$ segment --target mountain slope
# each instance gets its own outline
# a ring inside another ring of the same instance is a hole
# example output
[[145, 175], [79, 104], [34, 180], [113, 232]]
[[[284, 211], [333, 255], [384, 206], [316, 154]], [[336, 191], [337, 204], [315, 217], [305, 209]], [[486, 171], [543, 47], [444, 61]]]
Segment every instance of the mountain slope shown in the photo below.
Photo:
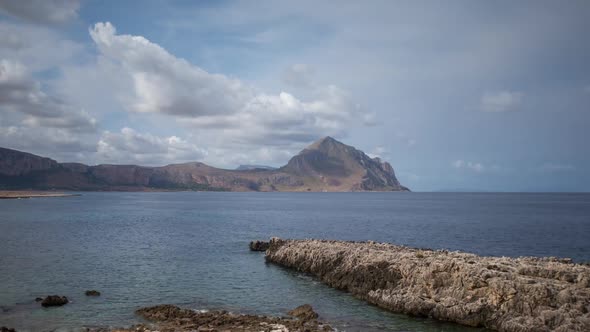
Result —
[[28, 153], [10, 149], [0, 148], [0, 174], [2, 175], [15, 176], [22, 175], [36, 171], [47, 170], [58, 167], [58, 162], [52, 159], [38, 156]]
[[292, 158], [281, 170], [287, 173], [295, 174], [304, 177], [315, 179], [315, 190], [344, 191], [370, 191], [377, 190], [381, 191], [390, 190], [408, 190], [399, 183], [390, 164], [382, 161], [378, 158], [371, 158], [363, 152], [329, 137], [324, 137], [311, 145]]
[[242, 170], [228, 170], [215, 168], [199, 162], [176, 164], [159, 167], [148, 167], [133, 165], [105, 165], [89, 166], [78, 163], [59, 163], [54, 160], [14, 150], [0, 148], [0, 189], [38, 189], [134, 191], [159, 190], [212, 190], [235, 191], [407, 191], [396, 178], [392, 166], [375, 158], [370, 158], [361, 151], [337, 141], [330, 137], [325, 137], [311, 145], [292, 158], [286, 165], [278, 169], [255, 168]]

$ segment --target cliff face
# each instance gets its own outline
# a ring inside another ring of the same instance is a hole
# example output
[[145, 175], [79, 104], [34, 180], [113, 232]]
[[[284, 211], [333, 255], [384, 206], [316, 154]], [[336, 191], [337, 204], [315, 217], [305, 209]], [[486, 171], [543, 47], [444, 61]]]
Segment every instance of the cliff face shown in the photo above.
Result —
[[0, 148], [0, 175], [15, 176], [24, 175], [36, 171], [48, 170], [59, 166], [55, 160], [38, 156], [31, 154], [4, 148]]
[[348, 291], [360, 298], [391, 311], [428, 317], [473, 326], [485, 327], [501, 331], [529, 332], [540, 331], [590, 331], [590, 266], [574, 264], [568, 261], [551, 258], [526, 258], [482, 257], [472, 254], [456, 252], [423, 250], [371, 242], [355, 242], [304, 240], [288, 240], [272, 239], [266, 254], [267, 261], [314, 275], [332, 287]]
[[237, 170], [227, 170], [215, 168], [199, 162], [169, 165], [161, 167], [146, 167], [134, 165], [107, 165], [89, 166], [78, 163], [58, 163], [53, 160], [9, 149], [0, 149], [0, 189], [60, 189], [83, 190], [207, 190], [248, 191], [405, 191], [396, 178], [392, 166], [376, 158], [372, 159], [361, 151], [330, 138], [326, 137], [313, 144], [291, 159], [287, 165], [278, 169], [253, 167]]

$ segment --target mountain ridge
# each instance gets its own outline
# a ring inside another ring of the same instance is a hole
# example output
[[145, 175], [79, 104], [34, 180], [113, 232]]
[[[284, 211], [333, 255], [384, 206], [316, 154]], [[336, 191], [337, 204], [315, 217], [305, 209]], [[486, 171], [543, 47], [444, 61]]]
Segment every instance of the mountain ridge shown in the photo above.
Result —
[[97, 191], [132, 191], [177, 190], [238, 191], [324, 191], [335, 192], [358, 191], [410, 191], [401, 185], [396, 177], [392, 165], [377, 158], [371, 158], [361, 151], [327, 136], [311, 144], [289, 160], [288, 164], [276, 169], [254, 167], [238, 170], [216, 168], [200, 162], [192, 162], [159, 166], [122, 165], [102, 164], [91, 166], [81, 163], [64, 162], [60, 163], [53, 159], [11, 149], [0, 148], [0, 189], [19, 189]]

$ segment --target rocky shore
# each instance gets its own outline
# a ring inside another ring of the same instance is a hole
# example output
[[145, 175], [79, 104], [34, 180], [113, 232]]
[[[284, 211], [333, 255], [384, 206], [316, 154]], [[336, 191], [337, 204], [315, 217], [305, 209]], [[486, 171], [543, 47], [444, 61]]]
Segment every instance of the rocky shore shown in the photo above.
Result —
[[150, 324], [140, 324], [124, 329], [88, 329], [89, 332], [177, 332], [183, 331], [216, 332], [228, 331], [239, 332], [309, 332], [334, 331], [330, 326], [317, 321], [318, 316], [309, 305], [303, 305], [289, 312], [292, 317], [279, 317], [248, 315], [232, 313], [225, 311], [197, 311], [172, 305], [158, 305], [158, 306], [142, 308], [136, 311], [136, 314], [151, 322]]
[[372, 242], [355, 242], [312, 240], [284, 240], [273, 238], [266, 253], [267, 261], [314, 275], [330, 286], [347, 291], [360, 298], [390, 311], [428, 317], [475, 327], [484, 327], [500, 331], [530, 332], [537, 331], [590, 331], [590, 266], [573, 263], [568, 259], [522, 257], [523, 258], [485, 257], [459, 252], [425, 250]]

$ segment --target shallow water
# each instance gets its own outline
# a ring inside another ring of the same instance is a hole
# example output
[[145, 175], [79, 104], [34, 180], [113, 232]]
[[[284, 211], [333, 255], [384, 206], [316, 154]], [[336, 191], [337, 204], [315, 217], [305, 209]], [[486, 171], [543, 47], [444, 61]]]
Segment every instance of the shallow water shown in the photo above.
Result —
[[[590, 194], [338, 193], [217, 193], [184, 192], [180, 193], [87, 193], [74, 197], [17, 200], [0, 200], [0, 326], [7, 325], [24, 331], [71, 330], [81, 326], [122, 326], [137, 322], [132, 311], [141, 306], [168, 303], [203, 309], [221, 308], [242, 312], [265, 314], [282, 314], [300, 304], [311, 303], [323, 319], [345, 331], [473, 331], [457, 325], [392, 314], [353, 298], [349, 294], [328, 288], [310, 277], [265, 263], [262, 254], [248, 251], [248, 241], [276, 236], [287, 238], [322, 238], [348, 240], [373, 240], [413, 246], [468, 251], [484, 255], [573, 257], [575, 261], [590, 261]], [[73, 302], [61, 308], [42, 308], [32, 299], [49, 294], [67, 295]], [[102, 291], [102, 297], [88, 299], [83, 293], [87, 288]]]

